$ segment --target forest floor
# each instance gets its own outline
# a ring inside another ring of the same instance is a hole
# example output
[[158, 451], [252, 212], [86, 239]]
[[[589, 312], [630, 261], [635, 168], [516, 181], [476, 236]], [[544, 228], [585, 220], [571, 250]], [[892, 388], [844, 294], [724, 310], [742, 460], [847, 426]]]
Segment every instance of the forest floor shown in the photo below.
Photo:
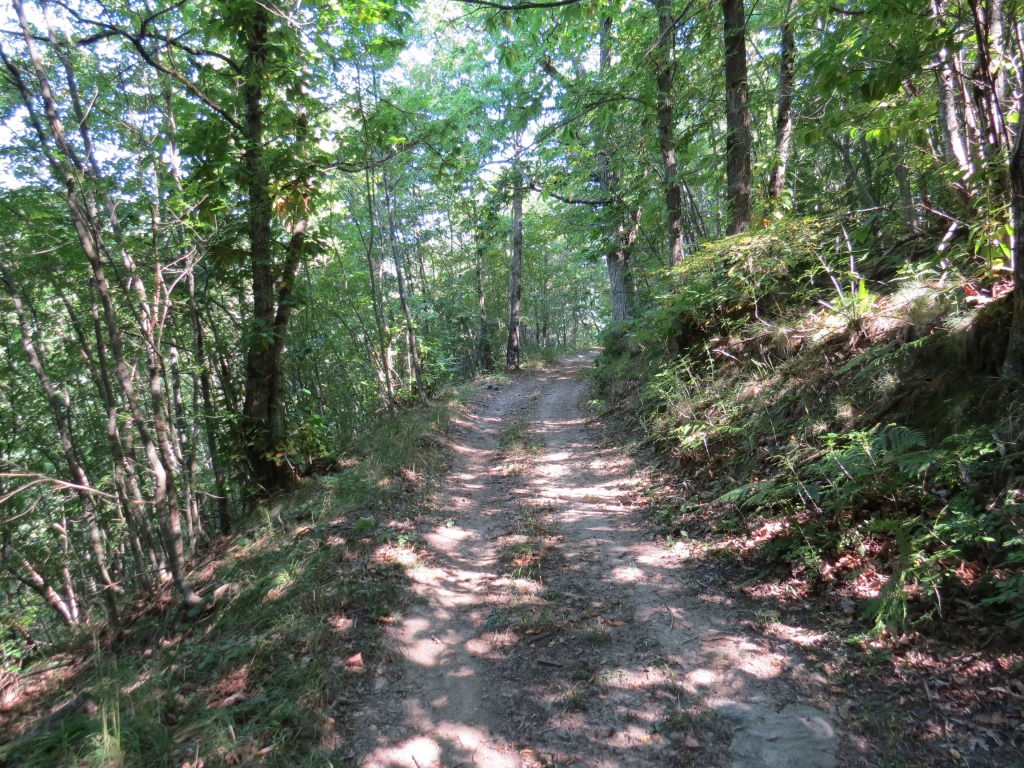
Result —
[[363, 768], [453, 768], [457, 766], [702, 766], [823, 768], [852, 762], [836, 757], [860, 751], [844, 739], [837, 715], [843, 711], [819, 666], [801, 651], [816, 640], [812, 635], [773, 636], [758, 631], [759, 618], [750, 604], [717, 590], [706, 569], [692, 568], [689, 547], [657, 540], [644, 514], [641, 478], [619, 440], [612, 439], [582, 406], [592, 355], [579, 355], [556, 367], [518, 376], [495, 392], [491, 387], [452, 424], [453, 467], [421, 523], [420, 544], [407, 571], [414, 597], [384, 633], [385, 649], [365, 671], [365, 700], [338, 739], [352, 747], [345, 757]]
[[263, 508], [198, 559], [193, 578], [211, 602], [198, 614], [180, 609], [169, 592], [161, 603], [140, 605], [117, 635], [97, 629], [0, 682], [0, 767], [25, 768], [152, 765], [167, 768], [227, 768], [244, 764], [272, 768], [521, 768], [689, 766], [743, 768], [918, 768], [946, 765], [976, 768], [1024, 768], [1024, 659], [1013, 631], [1002, 641], [976, 622], [936, 632], [877, 637], [831, 593], [818, 594], [729, 552], [755, 548], [756, 540], [717, 540], [708, 519], [667, 528], [659, 510], [690, 498], [674, 473], [657, 469], [658, 458], [635, 450], [630, 428], [587, 407], [593, 353], [551, 366], [472, 382], [448, 404], [401, 414], [382, 424], [360, 453]]

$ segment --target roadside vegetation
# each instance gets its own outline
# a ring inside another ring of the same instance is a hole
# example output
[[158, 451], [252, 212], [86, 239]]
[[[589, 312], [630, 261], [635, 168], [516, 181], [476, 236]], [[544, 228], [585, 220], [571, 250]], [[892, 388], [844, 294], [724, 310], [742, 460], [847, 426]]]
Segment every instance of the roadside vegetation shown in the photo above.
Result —
[[183, 609], [168, 591], [160, 600], [132, 606], [116, 633], [100, 623], [85, 626], [49, 647], [46, 660], [24, 677], [10, 670], [0, 741], [0, 764], [25, 768], [65, 766], [229, 766], [256, 763], [269, 766], [344, 766], [354, 704], [372, 684], [368, 671], [381, 661], [380, 634], [404, 599], [405, 571], [417, 558], [417, 522], [440, 514], [424, 504], [445, 465], [445, 427], [458, 399], [451, 394], [448, 402], [383, 420], [325, 474], [304, 480], [294, 492], [262, 504], [227, 537], [197, 559], [192, 577], [207, 603], [196, 609]]
[[816, 637], [809, 647], [840, 691], [855, 692], [862, 705], [853, 721], [881, 756], [903, 755], [909, 765], [947, 759], [951, 744], [974, 745], [977, 760], [1017, 760], [1016, 709], [1023, 693], [1024, 659], [1018, 639], [1024, 623], [1024, 433], [1020, 382], [999, 373], [1011, 315], [1005, 277], [960, 248], [937, 256], [932, 243], [883, 249], [877, 236], [850, 252], [843, 219], [783, 219], [766, 229], [705, 244], [671, 275], [671, 290], [636, 323], [609, 335], [595, 374], [599, 406], [608, 417], [632, 421], [659, 464], [645, 500], [653, 520], [669, 547], [681, 547], [718, 575], [722, 589], [743, 592], [757, 605], [758, 631]]
[[[400, 576], [386, 558], [416, 547], [414, 533], [395, 522], [435, 475], [430, 446], [410, 452], [451, 387], [604, 340], [597, 394], [608, 412], [628, 415], [667, 459], [668, 478], [647, 492], [665, 536], [716, 559], [749, 592], [819, 606], [844, 637], [869, 649], [940, 638], [976, 648], [987, 675], [1021, 683], [980, 687], [1008, 705], [1024, 695], [1017, 645], [1024, 612], [1024, 164], [1024, 48], [1020, 4], [1003, 0], [763, 0], [511, 0], [315, 0], [281, 7], [258, 0], [197, 3], [11, 0], [0, 25], [0, 698], [9, 758], [116, 764], [121, 747], [142, 761], [315, 761], [296, 745], [331, 739], [338, 708], [320, 699], [326, 681], [357, 664], [361, 635], [386, 619]], [[541, 448], [525, 425], [506, 426], [507, 473], [522, 472]], [[534, 579], [551, 561], [537, 530], [504, 563]], [[69, 708], [29, 712], [35, 688], [64, 680]], [[186, 755], [193, 720], [217, 749]], [[321, 653], [336, 639], [352, 653], [337, 666]], [[274, 666], [284, 653], [309, 666], [306, 674]], [[327, 628], [340, 609], [357, 629]]]

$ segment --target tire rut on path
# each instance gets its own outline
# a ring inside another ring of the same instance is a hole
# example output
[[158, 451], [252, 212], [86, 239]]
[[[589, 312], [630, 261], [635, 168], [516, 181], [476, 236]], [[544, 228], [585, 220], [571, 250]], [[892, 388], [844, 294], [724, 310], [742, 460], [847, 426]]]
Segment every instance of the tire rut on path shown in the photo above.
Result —
[[[378, 669], [372, 700], [361, 714], [356, 746], [362, 768], [589, 766], [726, 766], [730, 768], [830, 768], [836, 764], [836, 733], [824, 708], [823, 681], [807, 668], [797, 652], [743, 628], [739, 610], [725, 598], [709, 598], [686, 570], [686, 550], [654, 542], [631, 502], [635, 490], [629, 461], [620, 448], [602, 443], [588, 427], [578, 402], [585, 388], [582, 376], [592, 356], [577, 356], [557, 369], [519, 378], [455, 426], [456, 464], [434, 504], [449, 521], [424, 533], [427, 559], [409, 572], [417, 598], [392, 629], [387, 642], [395, 660]], [[501, 552], [521, 515], [530, 515], [543, 557], [533, 578], [515, 578]], [[527, 422], [545, 449], [521, 466], [509, 467], [499, 449], [500, 429], [514, 420]]]

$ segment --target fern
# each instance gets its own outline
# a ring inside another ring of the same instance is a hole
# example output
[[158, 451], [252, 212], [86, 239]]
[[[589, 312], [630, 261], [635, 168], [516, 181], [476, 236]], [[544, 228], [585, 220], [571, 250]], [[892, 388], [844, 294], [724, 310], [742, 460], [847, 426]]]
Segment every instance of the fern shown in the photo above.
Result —
[[721, 495], [715, 499], [715, 503], [726, 504], [741, 504], [751, 496], [763, 484], [759, 480], [755, 482], [739, 486]]
[[849, 373], [856, 371], [856, 377], [871, 372], [889, 362], [889, 353], [895, 350], [897, 346], [895, 342], [889, 342], [878, 346], [872, 347], [848, 361], [837, 370], [835, 374], [837, 379]]
[[926, 445], [925, 437], [920, 431], [895, 424], [890, 424], [877, 430], [872, 441], [872, 445], [876, 450], [897, 453], [905, 453], [913, 448], [920, 448]]

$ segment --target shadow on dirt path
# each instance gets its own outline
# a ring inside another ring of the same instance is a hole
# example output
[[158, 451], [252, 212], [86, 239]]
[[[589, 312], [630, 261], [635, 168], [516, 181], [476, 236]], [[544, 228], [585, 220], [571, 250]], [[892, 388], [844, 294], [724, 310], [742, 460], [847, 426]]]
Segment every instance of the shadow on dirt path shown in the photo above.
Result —
[[[356, 754], [361, 768], [453, 768], [457, 766], [700, 766], [823, 768], [834, 766], [837, 740], [822, 679], [804, 664], [797, 650], [772, 642], [745, 627], [749, 617], [727, 599], [704, 596], [703, 586], [687, 573], [687, 549], [653, 541], [633, 503], [636, 489], [628, 456], [590, 429], [579, 404], [592, 354], [569, 358], [556, 369], [523, 376], [477, 405], [474, 413], [454, 424], [455, 463], [435, 506], [443, 522], [423, 533], [426, 555], [409, 571], [417, 598], [389, 634], [389, 661], [376, 670], [372, 699], [357, 718]], [[533, 451], [502, 450], [502, 438], [514, 427], [527, 433]]]

